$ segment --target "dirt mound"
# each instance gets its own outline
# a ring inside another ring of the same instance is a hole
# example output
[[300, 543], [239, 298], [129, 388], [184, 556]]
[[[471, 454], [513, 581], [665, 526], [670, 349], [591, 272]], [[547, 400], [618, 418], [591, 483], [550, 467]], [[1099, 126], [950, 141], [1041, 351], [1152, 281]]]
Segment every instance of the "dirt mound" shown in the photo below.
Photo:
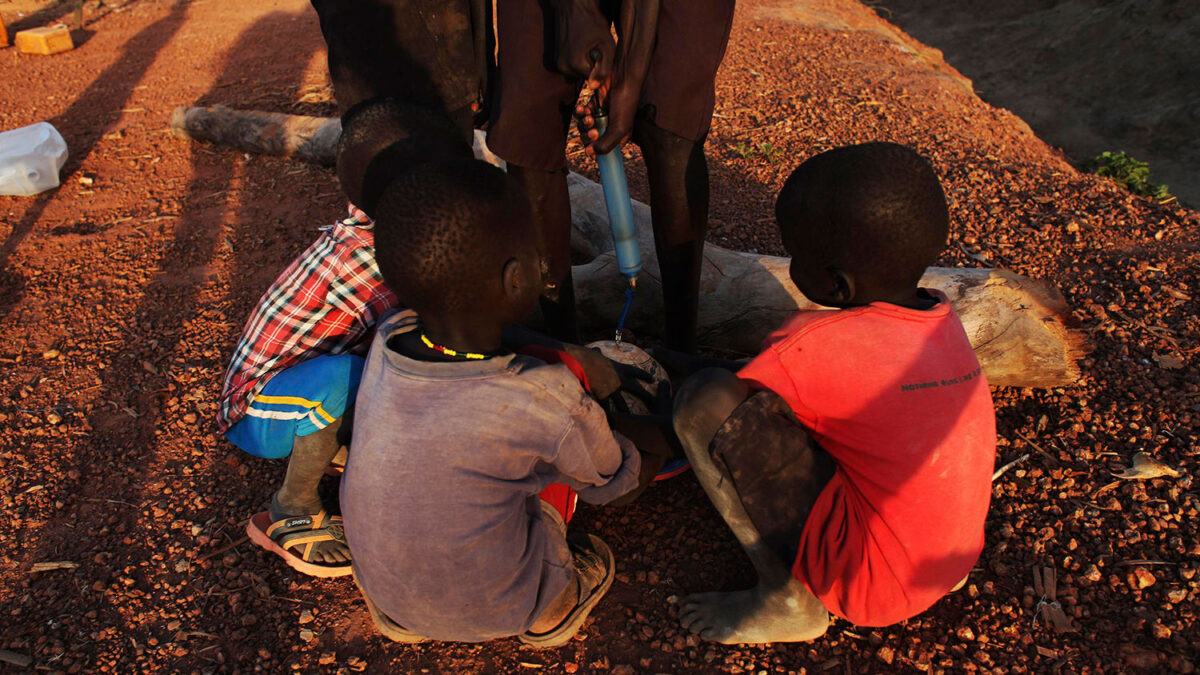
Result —
[[916, 38], [945, 52], [947, 60], [973, 80], [982, 99], [1014, 111], [1028, 122], [1043, 139], [1066, 150], [1075, 160], [1091, 158], [1106, 150], [1122, 150], [1150, 164], [1154, 181], [1168, 184], [1172, 192], [1191, 204], [1200, 204], [1200, 14], [1191, 0], [1032, 0], [944, 2], [940, 0], [895, 0], [877, 5], [880, 13]]

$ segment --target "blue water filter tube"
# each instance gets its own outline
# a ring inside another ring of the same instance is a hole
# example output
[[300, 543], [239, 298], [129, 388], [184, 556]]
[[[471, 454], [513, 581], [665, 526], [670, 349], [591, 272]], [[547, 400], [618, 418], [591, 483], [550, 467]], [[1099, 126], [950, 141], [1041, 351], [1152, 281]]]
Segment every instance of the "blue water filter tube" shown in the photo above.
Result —
[[[620, 272], [628, 278], [631, 287], [636, 286], [636, 277], [642, 266], [636, 224], [633, 217], [631, 200], [628, 189], [622, 154], [619, 146], [608, 153], [596, 156], [598, 166], [613, 238], [615, 253]], [[607, 117], [603, 115], [594, 115], [595, 127], [602, 136], [605, 132], [607, 127]]]

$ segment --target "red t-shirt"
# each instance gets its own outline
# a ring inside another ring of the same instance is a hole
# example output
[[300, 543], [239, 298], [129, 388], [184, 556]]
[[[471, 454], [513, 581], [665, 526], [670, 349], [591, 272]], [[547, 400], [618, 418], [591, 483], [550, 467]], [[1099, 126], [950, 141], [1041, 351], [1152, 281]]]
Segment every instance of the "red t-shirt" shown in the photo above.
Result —
[[738, 373], [753, 386], [772, 390], [787, 400], [801, 422], [838, 463], [836, 473], [818, 498], [804, 528], [792, 573], [833, 613], [861, 626], [891, 625], [924, 611], [967, 575], [983, 548], [983, 528], [990, 498], [995, 448], [995, 417], [988, 385], [962, 326], [943, 293], [930, 291], [940, 302], [924, 312], [881, 302], [850, 310], [801, 312], [765, 340], [763, 352]]

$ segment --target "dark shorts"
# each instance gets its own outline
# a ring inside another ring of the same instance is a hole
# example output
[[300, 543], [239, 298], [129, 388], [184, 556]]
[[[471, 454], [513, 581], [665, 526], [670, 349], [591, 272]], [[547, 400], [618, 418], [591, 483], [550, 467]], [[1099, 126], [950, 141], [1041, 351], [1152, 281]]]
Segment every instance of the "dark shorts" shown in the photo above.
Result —
[[734, 410], [714, 437], [710, 449], [715, 464], [732, 482], [750, 519], [771, 548], [789, 568], [795, 560], [802, 532], [813, 505], [834, 474], [836, 465], [831, 456], [816, 443], [796, 418], [787, 402], [772, 391], [761, 391], [754, 394]]
[[368, 99], [392, 97], [408, 103], [425, 106], [452, 118], [461, 115], [479, 96], [484, 77], [481, 35], [474, 28], [481, 21], [473, 16], [470, 0], [310, 0], [318, 15], [328, 51], [329, 70], [340, 112], [344, 113], [356, 104]]
[[[544, 17], [539, 0], [497, 0], [498, 67], [487, 142], [490, 149], [501, 158], [522, 167], [552, 171], [565, 167], [565, 149], [568, 126], [582, 83], [547, 67]], [[733, 17], [735, 0], [662, 0], [658, 21], [655, 50], [644, 85], [639, 113], [661, 128], [686, 139], [699, 142], [709, 131], [715, 100], [715, 76], [725, 53]]]

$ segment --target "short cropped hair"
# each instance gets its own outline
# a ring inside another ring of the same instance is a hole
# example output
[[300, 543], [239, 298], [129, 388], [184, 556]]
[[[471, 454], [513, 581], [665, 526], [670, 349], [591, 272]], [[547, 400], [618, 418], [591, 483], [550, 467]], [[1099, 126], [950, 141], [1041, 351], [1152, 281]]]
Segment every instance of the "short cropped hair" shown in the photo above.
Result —
[[343, 126], [337, 152], [337, 175], [348, 198], [370, 216], [374, 217], [376, 205], [384, 190], [395, 176], [422, 163], [441, 159], [473, 157], [472, 149], [455, 123], [444, 115], [430, 109], [392, 99], [373, 99], [354, 106], [343, 115]]
[[917, 285], [925, 269], [938, 258], [945, 246], [949, 229], [949, 214], [943, 190], [931, 165], [912, 149], [894, 143], [876, 142], [837, 148], [812, 157], [794, 171], [781, 190], [776, 205], [776, 215], [784, 243], [790, 252], [813, 249], [829, 264], [894, 285]]
[[413, 308], [418, 314], [440, 315], [476, 310], [492, 296], [486, 292], [490, 284], [499, 284], [506, 262], [536, 247], [527, 199], [503, 170], [475, 159], [454, 159], [428, 163], [399, 175], [386, 187], [378, 205], [375, 226], [375, 252], [380, 271], [387, 285], [395, 292], [402, 305]]

